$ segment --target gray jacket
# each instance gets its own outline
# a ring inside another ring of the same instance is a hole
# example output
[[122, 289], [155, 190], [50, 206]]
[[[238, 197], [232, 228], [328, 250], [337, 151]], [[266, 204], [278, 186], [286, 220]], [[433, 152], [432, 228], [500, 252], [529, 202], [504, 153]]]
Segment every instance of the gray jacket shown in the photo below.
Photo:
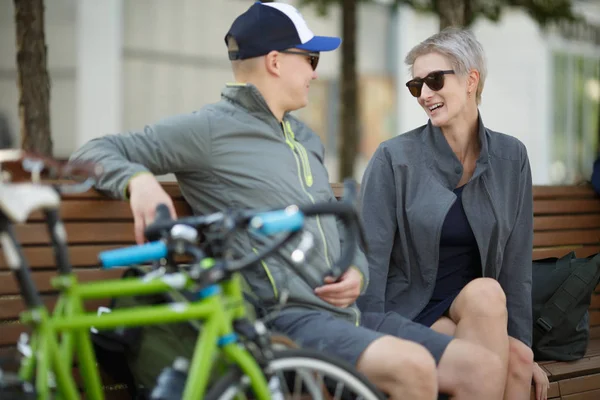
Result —
[[[335, 200], [323, 161], [324, 149], [319, 137], [304, 124], [290, 115], [286, 115], [282, 124], [273, 115], [259, 91], [252, 85], [234, 84], [223, 89], [221, 101], [206, 106], [194, 113], [172, 117], [145, 127], [142, 131], [102, 137], [89, 142], [72, 155], [72, 159], [82, 159], [100, 163], [105, 171], [96, 188], [116, 198], [125, 198], [128, 182], [138, 172], [149, 171], [156, 175], [174, 173], [184, 196], [195, 214], [205, 214], [231, 208], [267, 208]], [[260, 267], [245, 270], [243, 274], [254, 294], [267, 302], [277, 301], [285, 288], [289, 289], [289, 306], [327, 310], [357, 324], [359, 320], [359, 312], [357, 307], [339, 308], [320, 300], [308, 285], [282, 261], [277, 257], [264, 260]], [[327, 216], [307, 219], [307, 228], [315, 237], [315, 247], [308, 257], [307, 264], [324, 272], [338, 256], [340, 251], [340, 236], [335, 218]], [[240, 256], [251, 253], [260, 245], [248, 235], [240, 233], [235, 241], [235, 249]], [[354, 264], [362, 271], [364, 287], [368, 281], [368, 269], [364, 253], [358, 252]], [[281, 251], [281, 255], [288, 258], [296, 242]]]
[[[440, 129], [429, 124], [383, 142], [370, 161], [364, 176], [361, 189], [364, 218], [369, 247], [370, 285], [358, 301], [361, 311], [377, 313], [396, 312], [408, 318], [415, 318], [430, 300], [435, 285], [439, 255], [439, 244], [441, 229], [446, 215], [457, 197], [453, 192], [462, 175], [462, 165], [451, 149]], [[463, 190], [462, 198], [465, 211], [479, 247], [483, 276], [497, 279], [506, 293], [509, 318], [508, 333], [530, 346], [532, 339], [532, 320], [531, 297], [533, 223], [531, 171], [525, 146], [516, 138], [486, 129], [479, 118], [479, 135], [481, 150], [474, 174]]]

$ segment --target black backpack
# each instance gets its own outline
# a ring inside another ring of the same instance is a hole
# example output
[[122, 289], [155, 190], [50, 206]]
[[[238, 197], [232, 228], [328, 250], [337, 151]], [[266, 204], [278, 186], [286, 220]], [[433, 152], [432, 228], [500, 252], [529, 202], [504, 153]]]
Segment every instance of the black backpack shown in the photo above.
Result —
[[586, 258], [576, 258], [572, 252], [560, 258], [549, 258], [533, 261], [532, 278], [533, 332], [533, 350], [535, 359], [539, 361], [547, 360], [570, 361], [582, 358], [585, 354], [589, 341], [589, 308], [592, 294], [600, 278], [600, 254]]

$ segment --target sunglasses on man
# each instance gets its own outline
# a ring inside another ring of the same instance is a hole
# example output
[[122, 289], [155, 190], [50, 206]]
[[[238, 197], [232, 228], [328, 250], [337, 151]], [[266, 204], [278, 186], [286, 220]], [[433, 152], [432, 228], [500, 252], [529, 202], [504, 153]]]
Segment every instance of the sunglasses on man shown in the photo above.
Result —
[[316, 69], [319, 61], [320, 53], [316, 52], [305, 52], [290, 50], [282, 50], [281, 53], [290, 54], [301, 55], [307, 57], [308, 57], [311, 66], [314, 72]]
[[445, 75], [448, 74], [453, 74], [456, 72], [453, 70], [441, 70], [439, 71], [433, 71], [423, 78], [415, 78], [407, 82], [406, 85], [411, 94], [415, 97], [420, 97], [423, 85], [426, 84], [430, 89], [434, 91], [438, 91], [442, 89], [444, 85]]

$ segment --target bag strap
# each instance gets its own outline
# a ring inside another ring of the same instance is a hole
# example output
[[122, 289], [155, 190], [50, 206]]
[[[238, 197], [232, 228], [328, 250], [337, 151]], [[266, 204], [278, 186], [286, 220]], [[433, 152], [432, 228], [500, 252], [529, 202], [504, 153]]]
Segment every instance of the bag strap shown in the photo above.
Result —
[[[581, 265], [573, 269], [568, 277], [555, 292], [552, 296], [544, 305], [540, 313], [540, 317], [534, 322], [534, 341], [538, 340], [549, 332], [555, 327], [561, 324], [575, 306], [581, 302], [597, 284], [600, 277], [600, 253]], [[561, 264], [572, 261], [573, 253], [571, 253], [566, 256], [558, 260], [556, 264]]]

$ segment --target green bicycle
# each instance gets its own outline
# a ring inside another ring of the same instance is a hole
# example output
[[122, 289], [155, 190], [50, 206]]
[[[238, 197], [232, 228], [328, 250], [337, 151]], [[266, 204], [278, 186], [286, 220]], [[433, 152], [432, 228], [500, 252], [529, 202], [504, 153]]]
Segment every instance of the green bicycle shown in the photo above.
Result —
[[[348, 202], [291, 206], [278, 210], [231, 211], [174, 220], [164, 216], [147, 228], [146, 236], [155, 239], [147, 244], [101, 253], [99, 257], [105, 267], [122, 266], [163, 260], [164, 266], [145, 276], [86, 283], [77, 282], [69, 264], [66, 237], [58, 212], [61, 190], [68, 190], [65, 185], [18, 184], [0, 183], [0, 238], [7, 262], [15, 276], [27, 307], [20, 320], [32, 327], [30, 343], [20, 343], [24, 355], [17, 378], [5, 374], [0, 386], [0, 395], [20, 393], [23, 399], [81, 399], [77, 384], [71, 373], [73, 362], [77, 360], [86, 399], [103, 399], [102, 385], [90, 332], [149, 325], [202, 321], [191, 360], [177, 360], [175, 369], [182, 367], [184, 379], [177, 384], [160, 380], [151, 395], [151, 399], [230, 399], [250, 396], [257, 399], [290, 398], [306, 395], [316, 398], [346, 398], [377, 399], [382, 397], [376, 388], [350, 366], [333, 358], [302, 349], [275, 350], [271, 344], [270, 334], [261, 321], [251, 322], [247, 319], [239, 271], [252, 266], [302, 234], [303, 219], [314, 215], [327, 214], [337, 215], [345, 223], [347, 235], [340, 259], [333, 268], [335, 276], [342, 275], [352, 259], [358, 233], [358, 225], [354, 207]], [[32, 279], [28, 264], [14, 233], [13, 224], [25, 220], [29, 212], [44, 209], [59, 273], [53, 284], [61, 293], [52, 315], [45, 307]], [[85, 312], [84, 300], [158, 294], [177, 295], [177, 301], [116, 310], [102, 315]], [[257, 253], [235, 260], [227, 256], [228, 240], [235, 229], [248, 229], [262, 236], [266, 245]], [[214, 383], [209, 382], [218, 354], [227, 361], [226, 372]], [[207, 256], [197, 238], [211, 236], [211, 257]], [[193, 260], [184, 266], [173, 262], [176, 255], [188, 255]], [[304, 277], [314, 285], [323, 278], [309, 274]], [[301, 260], [308, 248], [299, 249], [295, 259]], [[28, 201], [13, 201], [20, 197]]]

